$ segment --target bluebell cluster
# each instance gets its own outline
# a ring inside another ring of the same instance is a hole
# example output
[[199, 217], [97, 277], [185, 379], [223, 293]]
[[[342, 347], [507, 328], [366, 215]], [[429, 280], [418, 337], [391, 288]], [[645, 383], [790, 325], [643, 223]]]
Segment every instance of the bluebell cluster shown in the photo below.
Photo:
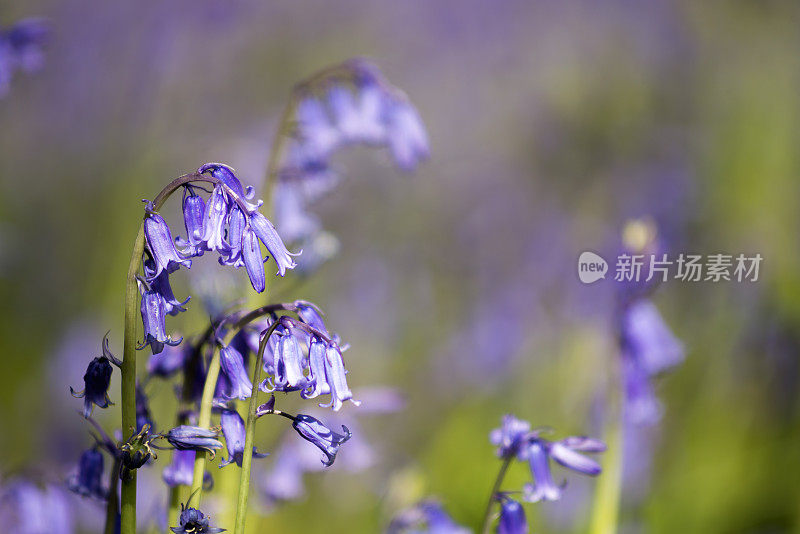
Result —
[[311, 213], [310, 206], [334, 188], [340, 182], [340, 176], [331, 163], [332, 156], [342, 148], [357, 145], [388, 148], [397, 166], [406, 171], [414, 170], [429, 154], [429, 142], [427, 133], [417, 110], [402, 91], [390, 84], [374, 64], [362, 59], [354, 59], [332, 68], [323, 76], [299, 85], [295, 93], [296, 103], [295, 119], [277, 176], [278, 180], [274, 194], [274, 211], [284, 239], [299, 246], [305, 252], [299, 260], [302, 272], [310, 272], [336, 252], [338, 245], [334, 237], [323, 230], [319, 219]]

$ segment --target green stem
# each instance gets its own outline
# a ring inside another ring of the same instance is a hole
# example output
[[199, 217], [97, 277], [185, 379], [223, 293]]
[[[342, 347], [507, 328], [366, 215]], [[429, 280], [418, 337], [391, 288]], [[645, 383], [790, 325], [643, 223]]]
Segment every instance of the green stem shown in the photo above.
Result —
[[[135, 432], [136, 422], [136, 310], [139, 296], [136, 278], [141, 264], [145, 241], [144, 228], [142, 223], [135, 241], [127, 275], [124, 314], [124, 334], [123, 357], [121, 369], [121, 402], [123, 442], [127, 441]], [[136, 470], [122, 481], [121, 490], [121, 534], [136, 534]]]
[[115, 534], [116, 526], [119, 512], [119, 508], [118, 485], [120, 464], [119, 460], [115, 460], [112, 465], [112, 469], [109, 475], [109, 483], [104, 534]]
[[603, 474], [599, 479], [594, 502], [589, 534], [615, 534], [618, 530], [617, 526], [618, 522], [620, 497], [622, 482], [624, 433], [623, 410], [619, 409], [613, 418], [612, 427], [608, 429], [607, 446], [608, 448], [604, 459]]
[[[198, 420], [198, 426], [202, 428], [210, 428], [211, 412], [214, 394], [220, 370], [220, 346], [215, 346], [212, 358], [210, 362], [202, 395]], [[201, 500], [203, 483], [205, 470], [206, 456], [206, 451], [197, 451], [194, 466], [193, 481], [191, 489], [191, 494], [195, 500], [193, 507], [198, 508]]]
[[495, 500], [495, 498], [500, 489], [511, 461], [513, 460], [513, 455], [509, 455], [504, 458], [500, 469], [496, 478], [489, 497], [484, 514], [480, 533], [487, 534], [490, 532], [491, 522], [491, 510]]
[[256, 415], [258, 404], [257, 400], [264, 352], [269, 339], [279, 322], [275, 320], [266, 331], [260, 342], [259, 349], [255, 362], [252, 379], [252, 390], [246, 423], [246, 434], [237, 504], [234, 534], [244, 534], [248, 500], [255, 429]]

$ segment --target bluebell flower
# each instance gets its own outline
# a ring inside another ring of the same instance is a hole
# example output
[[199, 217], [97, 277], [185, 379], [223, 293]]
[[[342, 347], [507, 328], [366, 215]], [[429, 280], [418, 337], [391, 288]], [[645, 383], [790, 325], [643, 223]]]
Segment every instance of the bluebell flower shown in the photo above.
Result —
[[525, 445], [525, 440], [529, 434], [531, 429], [530, 423], [526, 421], [518, 419], [512, 415], [508, 414], [502, 418], [502, 426], [491, 431], [490, 436], [490, 440], [492, 444], [498, 447], [497, 454], [500, 458], [504, 457], [513, 456], [518, 454], [521, 446]]
[[81, 392], [77, 392], [70, 386], [70, 391], [73, 397], [78, 398], [84, 398], [84, 404], [83, 415], [87, 418], [91, 415], [94, 404], [101, 408], [106, 408], [112, 403], [108, 395], [108, 390], [113, 370], [111, 363], [106, 356], [100, 356], [95, 358], [91, 361], [83, 378], [85, 387]]
[[247, 222], [245, 215], [239, 207], [235, 205], [230, 208], [228, 216], [228, 233], [227, 231], [229, 249], [219, 258], [220, 264], [232, 266], [238, 269], [244, 264], [242, 255], [243, 235]]
[[409, 509], [404, 510], [394, 518], [387, 529], [387, 534], [471, 534], [470, 530], [456, 523], [444, 509], [440, 503], [431, 499], [422, 501]]
[[219, 433], [210, 429], [187, 425], [182, 425], [173, 428], [166, 433], [163, 437], [175, 448], [181, 450], [207, 451], [214, 457], [215, 451], [222, 448], [222, 443], [217, 438]]
[[326, 326], [322, 317], [322, 311], [314, 304], [310, 302], [301, 300], [298, 300], [293, 303], [297, 310], [297, 313], [301, 320], [308, 325], [324, 334], [328, 334]]
[[656, 307], [649, 300], [639, 299], [626, 303], [620, 316], [620, 344], [622, 355], [622, 366], [625, 397], [625, 417], [633, 424], [655, 424], [660, 419], [663, 409], [655, 393], [651, 378], [681, 363], [684, 358], [684, 350], [682, 345], [665, 324]]
[[[281, 229], [281, 235], [288, 243], [296, 243], [306, 238], [312, 237], [320, 231], [321, 223], [317, 217], [309, 213], [305, 206], [304, 193], [298, 183], [279, 181], [275, 186], [273, 196], [273, 204], [276, 221]], [[300, 259], [305, 261], [305, 253]]]
[[144, 289], [142, 294], [140, 308], [144, 330], [145, 341], [136, 348], [140, 350], [149, 344], [153, 354], [159, 354], [163, 349], [165, 344], [173, 346], [180, 344], [183, 338], [175, 340], [166, 334], [166, 303], [162, 296], [157, 292], [151, 289]]
[[[191, 486], [193, 482], [193, 477], [194, 465], [196, 454], [195, 450], [184, 450], [176, 449], [173, 454], [172, 462], [164, 468], [162, 475], [163, 480], [168, 486], [173, 487], [181, 485]], [[204, 481], [203, 488], [207, 490], [213, 486], [213, 477], [207, 470], [204, 474]]]
[[649, 376], [656, 375], [680, 364], [685, 359], [683, 344], [674, 335], [664, 321], [654, 304], [648, 300], [637, 300], [628, 305], [623, 312], [621, 330], [621, 343], [624, 351], [628, 352], [639, 364]]
[[221, 397], [226, 400], [237, 398], [241, 400], [249, 398], [252, 393], [252, 383], [247, 374], [243, 356], [233, 346], [229, 345], [220, 349], [220, 365], [227, 381], [227, 387], [222, 391]]
[[150, 436], [150, 424], [144, 424], [140, 430], [134, 435], [129, 438], [120, 448], [120, 453], [121, 467], [120, 476], [122, 480], [128, 479], [129, 473], [141, 467], [152, 457], [157, 457], [151, 447], [151, 442], [159, 436]]
[[39, 69], [43, 63], [43, 48], [49, 37], [50, 31], [49, 25], [43, 19], [23, 19], [4, 31], [0, 32], [0, 97], [5, 96], [9, 89], [11, 80], [17, 70], [22, 70], [26, 72], [33, 72]]
[[376, 145], [385, 142], [387, 135], [387, 130], [383, 114], [388, 100], [384, 91], [371, 78], [358, 83], [355, 92], [340, 85], [332, 87], [328, 94], [328, 103], [332, 112], [336, 125], [344, 140], [351, 143], [362, 143]]
[[519, 502], [504, 495], [501, 499], [501, 510], [497, 530], [497, 534], [526, 534], [528, 531], [528, 525], [524, 509]]
[[325, 373], [325, 378], [330, 391], [331, 399], [329, 404], [319, 406], [328, 407], [332, 407], [334, 411], [339, 411], [343, 405], [344, 401], [349, 400], [356, 406], [360, 405], [359, 401], [353, 399], [353, 395], [347, 384], [346, 377], [346, 372], [340, 348], [335, 342], [331, 342], [326, 345], [324, 365]]
[[304, 366], [301, 348], [297, 338], [290, 332], [284, 332], [273, 351], [273, 360], [272, 365], [269, 369], [273, 375], [272, 379], [268, 378], [261, 385], [261, 389], [268, 392], [275, 391], [290, 391], [306, 387], [306, 379], [303, 373]]
[[181, 312], [187, 311], [184, 307], [191, 297], [187, 297], [183, 302], [178, 301], [174, 294], [169, 281], [169, 275], [166, 271], [162, 271], [161, 274], [151, 277], [147, 274], [154, 272], [154, 264], [151, 259], [147, 259], [144, 263], [144, 270], [149, 279], [150, 288], [158, 294], [162, 298], [164, 305], [165, 313], [169, 315], [174, 316]]
[[[221, 468], [233, 462], [242, 467], [243, 456], [246, 436], [244, 421], [236, 411], [232, 410], [224, 409], [220, 416], [220, 422], [225, 439], [228, 454], [228, 458], [220, 462], [219, 467]], [[262, 458], [267, 456], [267, 454], [258, 453], [255, 447], [253, 447], [253, 458]]]
[[328, 112], [323, 102], [312, 96], [307, 96], [298, 102], [295, 114], [298, 136], [302, 141], [302, 145], [309, 159], [325, 159], [340, 145], [341, 137], [339, 129], [334, 125]]
[[104, 459], [102, 453], [96, 446], [85, 451], [81, 454], [77, 473], [68, 479], [67, 486], [71, 491], [85, 497], [92, 497], [100, 499], [105, 499], [107, 495], [107, 491], [103, 486], [103, 477]]
[[262, 256], [259, 240], [253, 230], [249, 227], [244, 230], [241, 240], [243, 262], [254, 290], [259, 293], [263, 292], [265, 288], [265, 281], [264, 260]]
[[252, 230], [259, 239], [265, 246], [274, 259], [278, 266], [278, 273], [281, 277], [285, 275], [286, 270], [296, 268], [296, 263], [292, 258], [295, 254], [289, 252], [279, 235], [274, 225], [259, 212], [250, 213], [250, 225]]
[[148, 373], [152, 375], [167, 378], [172, 376], [184, 367], [185, 363], [195, 348], [187, 343], [182, 346], [166, 346], [162, 352], [151, 355], [148, 361], [147, 366]]
[[208, 163], [201, 166], [197, 171], [200, 175], [207, 172], [218, 179], [234, 193], [248, 212], [252, 212], [258, 209], [262, 204], [260, 200], [255, 203], [247, 202], [254, 198], [255, 192], [253, 188], [249, 186], [245, 189], [234, 173], [234, 169], [227, 165], [220, 163]]
[[542, 499], [552, 501], [560, 499], [563, 487], [554, 483], [550, 467], [550, 457], [563, 466], [585, 475], [594, 476], [599, 475], [601, 471], [600, 465], [594, 460], [585, 456], [579, 452], [599, 453], [605, 451], [605, 445], [598, 440], [584, 437], [571, 437], [555, 442], [550, 442], [541, 438], [535, 433], [529, 439], [528, 445], [521, 452], [521, 457], [529, 462], [534, 483], [526, 484], [523, 491], [525, 500], [529, 502], [537, 502]]
[[328, 385], [325, 370], [325, 364], [327, 344], [316, 336], [312, 336], [309, 345], [309, 367], [308, 382], [309, 386], [301, 392], [301, 396], [305, 399], [310, 399], [322, 395], [331, 393]]
[[216, 251], [220, 252], [223, 256], [227, 254], [229, 246], [225, 239], [225, 225], [228, 213], [228, 205], [227, 196], [222, 186], [214, 186], [211, 197], [206, 205], [203, 221], [203, 231], [202, 240], [208, 250]]
[[144, 222], [144, 231], [147, 242], [148, 249], [152, 256], [155, 269], [148, 273], [148, 279], [153, 279], [163, 272], [170, 273], [175, 271], [182, 265], [188, 268], [191, 266], [191, 260], [183, 257], [177, 250], [170, 230], [164, 219], [157, 213], [150, 211], [152, 205], [148, 205], [148, 212]]
[[200, 510], [193, 508], [182, 506], [182, 510], [180, 515], [178, 527], [171, 527], [172, 532], [176, 534], [214, 534], [224, 532], [226, 529], [210, 526], [210, 518], [206, 517]]
[[203, 198], [195, 192], [193, 186], [187, 185], [185, 188], [182, 203], [182, 208], [185, 228], [187, 233], [187, 237], [185, 241], [180, 238], [175, 239], [181, 247], [183, 247], [182, 253], [187, 257], [202, 256], [205, 250], [205, 243], [203, 240], [203, 227], [205, 212], [205, 202]]
[[426, 159], [429, 155], [429, 145], [426, 131], [417, 110], [407, 101], [396, 102], [386, 111], [388, 127], [388, 136], [390, 149], [398, 166], [407, 171], [413, 170], [421, 160]]
[[292, 426], [302, 438], [313, 444], [321, 450], [325, 455], [327, 459], [323, 459], [323, 465], [328, 466], [333, 464], [340, 446], [351, 438], [351, 434], [348, 428], [344, 426], [342, 428], [345, 434], [340, 434], [332, 430], [315, 418], [304, 414], [298, 414], [293, 420]]

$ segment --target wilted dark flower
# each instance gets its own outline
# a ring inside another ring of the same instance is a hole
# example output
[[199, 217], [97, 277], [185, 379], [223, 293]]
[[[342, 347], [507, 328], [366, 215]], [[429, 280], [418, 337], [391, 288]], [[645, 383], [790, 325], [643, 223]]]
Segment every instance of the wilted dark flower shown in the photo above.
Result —
[[301, 437], [315, 445], [325, 454], [326, 458], [322, 463], [326, 466], [332, 465], [338, 452], [340, 446], [351, 438], [351, 434], [348, 428], [343, 426], [344, 434], [340, 434], [333, 431], [318, 420], [308, 415], [302, 414], [298, 414], [294, 419], [292, 425]]
[[164, 272], [169, 273], [173, 272], [183, 265], [189, 268], [191, 265], [191, 260], [182, 257], [175, 246], [170, 229], [163, 218], [157, 213], [149, 211], [152, 207], [148, 204], [148, 214], [144, 222], [144, 231], [147, 241], [148, 248], [153, 258], [155, 268], [152, 272], [148, 273], [148, 278], [152, 279]]
[[72, 534], [75, 530], [73, 522], [73, 515], [74, 503], [68, 499], [68, 493], [62, 489], [61, 485], [55, 485], [51, 484], [41, 487], [29, 480], [19, 478], [4, 481], [3, 485], [0, 489], [0, 514], [2, 518], [2, 527], [5, 532], [17, 534]]
[[[246, 436], [244, 421], [236, 411], [226, 409], [221, 412], [220, 421], [223, 434], [225, 438], [228, 454], [228, 458], [220, 462], [219, 467], [223, 467], [233, 462], [242, 467], [243, 456]], [[259, 453], [253, 448], [253, 457], [258, 458], [262, 458], [268, 455]]]
[[223, 445], [217, 438], [219, 433], [210, 429], [187, 425], [181, 425], [170, 430], [164, 436], [171, 445], [177, 449], [182, 450], [207, 451], [211, 453], [213, 458], [215, 454], [215, 450], [221, 449]]
[[69, 490], [82, 496], [87, 497], [94, 497], [100, 499], [105, 499], [107, 494], [102, 482], [104, 458], [102, 452], [96, 447], [87, 450], [82, 453], [79, 461], [78, 472], [67, 480], [67, 485]]
[[180, 515], [178, 527], [171, 527], [172, 532], [176, 534], [214, 534], [224, 532], [226, 529], [210, 526], [210, 518], [207, 518], [200, 510], [193, 508], [182, 506], [182, 510]]
[[497, 529], [497, 534], [526, 534], [528, 531], [528, 525], [524, 509], [520, 503], [504, 495], [501, 499], [501, 509], [499, 521]]
[[112, 373], [113, 369], [109, 360], [106, 356], [100, 356], [95, 358], [91, 361], [83, 378], [85, 387], [82, 392], [75, 392], [71, 386], [70, 391], [73, 397], [78, 398], [84, 398], [84, 404], [83, 415], [87, 418], [91, 415], [94, 404], [101, 408], [107, 408], [111, 403], [108, 393]]
[[129, 472], [140, 468], [152, 457], [156, 456], [153, 452], [150, 446], [150, 442], [157, 436], [149, 436], [150, 426], [145, 424], [138, 433], [130, 437], [127, 442], [120, 447], [121, 473], [121, 478], [125, 480]]
[[165, 344], [174, 346], [179, 345], [183, 338], [174, 340], [166, 334], [166, 303], [160, 294], [151, 289], [145, 289], [142, 294], [140, 307], [145, 337], [144, 342], [136, 348], [141, 349], [150, 344], [152, 354], [159, 354], [163, 349]]

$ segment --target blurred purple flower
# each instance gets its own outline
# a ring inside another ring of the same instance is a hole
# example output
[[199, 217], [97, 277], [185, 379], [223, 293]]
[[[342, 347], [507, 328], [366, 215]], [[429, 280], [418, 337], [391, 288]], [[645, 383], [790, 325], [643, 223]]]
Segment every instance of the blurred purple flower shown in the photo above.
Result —
[[[194, 465], [196, 453], [194, 450], [184, 450], [176, 449], [173, 453], [172, 462], [164, 468], [162, 475], [164, 483], [171, 487], [181, 485], [192, 486]], [[204, 474], [204, 489], [210, 489], [213, 484], [212, 476], [207, 470]]]
[[504, 495], [501, 499], [501, 510], [497, 530], [497, 534], [527, 534], [528, 530], [528, 525], [524, 509], [519, 502]]
[[77, 473], [67, 480], [67, 487], [73, 492], [84, 497], [93, 497], [99, 499], [105, 499], [107, 495], [107, 491], [103, 486], [102, 480], [104, 459], [102, 453], [96, 446], [83, 452], [80, 457]]
[[407, 509], [402, 511], [393, 518], [387, 529], [387, 534], [470, 534], [471, 530], [457, 524], [447, 513], [439, 502], [432, 500], [425, 500]]
[[11, 81], [16, 71], [21, 70], [27, 72], [33, 72], [41, 68], [44, 61], [43, 48], [50, 35], [50, 27], [43, 19], [25, 19], [16, 23], [11, 27], [0, 32], [0, 99], [8, 93]]

